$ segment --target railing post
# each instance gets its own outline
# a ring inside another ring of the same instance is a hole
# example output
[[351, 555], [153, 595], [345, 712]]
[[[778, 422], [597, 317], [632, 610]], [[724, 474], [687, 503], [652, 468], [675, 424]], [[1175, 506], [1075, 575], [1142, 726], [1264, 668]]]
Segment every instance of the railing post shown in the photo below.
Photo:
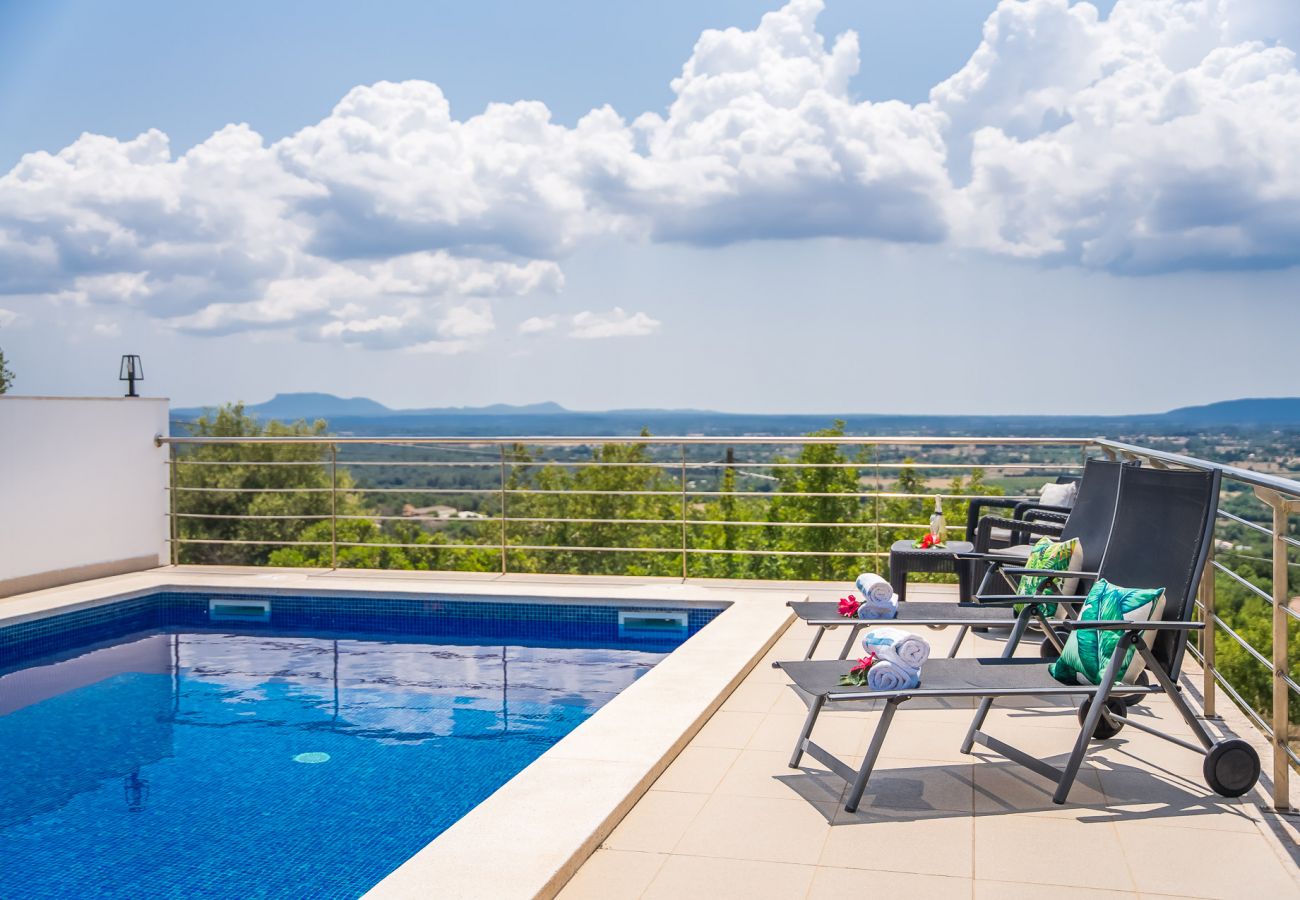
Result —
[[337, 473], [337, 444], [332, 442], [330, 446], [331, 454], [331, 537], [331, 569], [337, 569], [337, 490], [338, 486]]
[[1273, 796], [1274, 809], [1285, 810], [1290, 809], [1289, 794], [1290, 762], [1288, 753], [1290, 736], [1289, 689], [1286, 678], [1289, 667], [1288, 650], [1288, 628], [1289, 576], [1287, 534], [1290, 515], [1300, 504], [1283, 496], [1278, 492], [1256, 487], [1255, 495], [1272, 508], [1272, 666]]
[[688, 576], [688, 549], [687, 526], [687, 478], [686, 455], [686, 445], [682, 444], [680, 448], [681, 452], [680, 489], [681, 489], [680, 502], [681, 530], [681, 576], [684, 582]]
[[507, 497], [506, 493], [507, 481], [507, 471], [505, 446], [503, 443], [500, 447], [500, 493], [499, 497], [500, 515], [500, 566], [502, 575], [507, 574], [508, 566], [507, 535]]
[[879, 562], [881, 550], [881, 542], [880, 493], [883, 488], [880, 472], [880, 444], [872, 444], [875, 479], [874, 480], [873, 491], [874, 495], [873, 500], [874, 535], [874, 565], [878, 568], [871, 571], [875, 571], [881, 568]]
[[1288, 649], [1288, 618], [1289, 586], [1288, 547], [1286, 537], [1292, 504], [1278, 496], [1273, 509], [1273, 637], [1272, 656], [1274, 669], [1272, 691], [1273, 710], [1272, 723], [1275, 738], [1273, 775], [1274, 781], [1274, 808], [1289, 809], [1289, 785], [1290, 763], [1287, 751], [1290, 737], [1289, 702], [1289, 689], [1285, 677], [1289, 670]]
[[177, 480], [176, 445], [169, 442], [168, 447], [169, 482], [169, 496], [168, 500], [169, 512], [169, 531], [171, 538], [169, 554], [172, 566], [179, 565], [178, 517], [177, 512]]
[[1215, 678], [1216, 664], [1215, 648], [1216, 634], [1216, 616], [1215, 549], [1212, 541], [1207, 556], [1199, 587], [1203, 621], [1205, 626], [1200, 635], [1203, 670], [1202, 696], [1203, 700], [1203, 713], [1206, 718], [1216, 718], [1216, 694], [1217, 686]]

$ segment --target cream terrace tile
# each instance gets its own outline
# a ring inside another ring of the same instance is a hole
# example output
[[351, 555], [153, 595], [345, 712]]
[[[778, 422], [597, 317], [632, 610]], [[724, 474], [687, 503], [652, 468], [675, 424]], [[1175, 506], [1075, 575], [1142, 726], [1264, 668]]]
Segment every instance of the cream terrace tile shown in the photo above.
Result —
[[558, 896], [562, 900], [637, 900], [649, 885], [667, 857], [663, 854], [598, 849], [561, 891]]
[[[1143, 893], [1160, 893], [1191, 897], [1250, 900], [1300, 896], [1300, 884], [1295, 867], [1283, 861], [1269, 844], [1258, 834], [1166, 827], [1148, 822], [1118, 822], [1115, 827], [1124, 856], [1128, 861], [1138, 890]], [[1151, 854], [1154, 847], [1176, 847], [1176, 865], [1151, 866]]]
[[843, 781], [820, 768], [819, 764], [809, 758], [800, 769], [788, 768], [789, 752], [744, 750], [739, 755], [716, 789], [714, 794], [726, 796], [768, 797], [778, 799], [800, 798], [811, 803], [837, 803], [846, 789]]
[[[856, 715], [840, 714], [823, 714], [819, 719], [812, 735], [814, 741], [834, 753], [860, 755], [868, 720]], [[807, 715], [769, 713], [746, 745], [746, 749], [791, 752]]]
[[643, 900], [787, 900], [804, 897], [811, 883], [815, 870], [810, 866], [757, 861], [674, 855], [670, 856], [642, 896]]
[[740, 749], [744, 747], [765, 717], [763, 713], [728, 710], [718, 710], [709, 720], [691, 741], [691, 746]]
[[666, 853], [672, 850], [690, 823], [700, 811], [708, 798], [704, 794], [675, 792], [653, 789], [647, 792], [601, 845], [613, 850]]
[[850, 813], [838, 808], [819, 862], [822, 866], [864, 869], [965, 878], [972, 876], [972, 820], [967, 813], [946, 811], [914, 812], [873, 808]]
[[702, 856], [811, 865], [817, 862], [829, 831], [832, 806], [811, 804], [801, 799], [780, 799], [714, 795], [709, 799], [690, 825], [674, 850], [675, 855]]
[[1138, 894], [1133, 892], [1100, 890], [1086, 887], [1069, 887], [1056, 885], [1032, 884], [980, 880], [974, 883], [974, 900], [1124, 900], [1124, 898], [1138, 898]]
[[[908, 704], [900, 710], [859, 811], [848, 815], [840, 806], [846, 787], [808, 756], [798, 771], [785, 767], [806, 708], [794, 691], [774, 695], [769, 688], [784, 682], [780, 672], [760, 665], [750, 672], [738, 692], [740, 705], [772, 699], [758, 727], [667, 857], [679, 872], [695, 872], [703, 854], [725, 855], [704, 865], [710, 879], [746, 866], [775, 865], [762, 859], [785, 858], [790, 869], [806, 867], [808, 848], [825, 835], [806, 896], [858, 898], [882, 892], [912, 896], [1111, 898], [1132, 897], [1159, 884], [1160, 874], [1180, 863], [1127, 858], [1127, 829], [1189, 830], [1246, 842], [1247, 858], [1262, 860], [1263, 888], [1277, 890], [1267, 860], [1284, 871], [1277, 848], [1259, 832], [1251, 800], [1230, 801], [1210, 795], [1200, 780], [1198, 756], [1132, 729], [1107, 742], [1094, 742], [1067, 805], [1051, 803], [1052, 783], [981, 748], [968, 757], [957, 750], [972, 713], [971, 704]], [[1074, 706], [1023, 704], [995, 706], [987, 726], [989, 732], [1059, 764], [1072, 747], [1078, 727]], [[860, 711], [823, 714], [813, 737], [855, 768], [879, 713], [867, 706]], [[1181, 734], [1186, 728], [1166, 700], [1152, 700], [1137, 714]], [[767, 656], [774, 658], [791, 645], [802, 656], [809, 630], [795, 622]], [[968, 641], [962, 655], [1001, 655], [1000, 639], [979, 637]], [[818, 655], [834, 655], [842, 642], [826, 636]], [[946, 649], [949, 633], [927, 634], [935, 649]], [[1221, 866], [1226, 854], [1206, 850], [1201, 855]], [[684, 897], [703, 888], [681, 881]], [[1138, 846], [1169, 839], [1140, 836]], [[790, 842], [769, 835], [785, 830], [794, 836]], [[748, 829], [745, 839], [734, 836], [737, 826]], [[1300, 896], [1300, 889], [1266, 896]], [[780, 896], [804, 897], [796, 887]], [[804, 818], [789, 817], [802, 807]], [[1176, 880], [1174, 888], [1193, 888]]]
[[812, 885], [807, 896], [808, 900], [862, 900], [867, 897], [910, 898], [929, 900], [970, 900], [973, 882], [968, 878], [925, 875], [921, 874], [821, 866], [816, 869]]
[[1107, 819], [1108, 800], [1102, 790], [1098, 773], [1088, 769], [1080, 769], [1066, 803], [1058, 805], [1052, 800], [1057, 784], [1012, 762], [991, 757], [972, 766], [974, 785], [974, 810], [979, 815], [1041, 816], [1071, 819]]
[[975, 876], [979, 881], [990, 880], [1030, 883], [1036, 885], [1088, 886], [1105, 890], [1134, 891], [1136, 886], [1121, 852], [1121, 843], [1112, 824], [1108, 822], [1089, 822], [1042, 816], [986, 815], [974, 819]]
[[714, 791], [741, 751], [735, 749], [695, 746], [687, 746], [676, 758], [654, 784], [655, 790], [700, 793], [707, 794]]
[[780, 695], [790, 692], [784, 683], [770, 683], [746, 681], [731, 694], [723, 703], [721, 708], [725, 711], [766, 713], [770, 711]]

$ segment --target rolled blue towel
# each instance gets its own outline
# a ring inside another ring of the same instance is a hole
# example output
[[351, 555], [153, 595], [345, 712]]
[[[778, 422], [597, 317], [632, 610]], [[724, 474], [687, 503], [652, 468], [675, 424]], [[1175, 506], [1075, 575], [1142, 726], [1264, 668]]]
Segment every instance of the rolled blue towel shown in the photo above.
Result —
[[875, 573], [863, 573], [858, 576], [855, 582], [855, 586], [866, 602], [879, 604], [889, 602], [894, 596], [894, 590], [888, 581]]
[[885, 660], [919, 672], [930, 655], [930, 646], [924, 638], [898, 628], [885, 627], [869, 630], [863, 638], [863, 647], [869, 653], [875, 652], [879, 660]]
[[920, 683], [919, 671], [886, 659], [878, 659], [867, 672], [867, 686], [869, 690], [878, 691], [887, 691], [906, 690], [918, 687]]

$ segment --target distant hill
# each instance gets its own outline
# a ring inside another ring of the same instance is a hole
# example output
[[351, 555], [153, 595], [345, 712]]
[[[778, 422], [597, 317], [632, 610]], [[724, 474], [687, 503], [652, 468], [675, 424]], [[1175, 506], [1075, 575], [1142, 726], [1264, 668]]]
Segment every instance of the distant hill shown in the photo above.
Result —
[[[498, 404], [482, 407], [453, 407], [395, 410], [369, 398], [343, 398], [327, 393], [302, 392], [298, 393], [279, 393], [266, 402], [244, 406], [247, 414], [263, 419], [295, 420], [373, 418], [396, 416], [409, 417], [455, 415], [544, 415], [568, 412], [561, 405], [551, 402], [514, 406], [506, 404]], [[184, 421], [192, 420], [204, 414], [207, 408], [174, 408], [171, 413], [173, 419]]]
[[[483, 407], [443, 407], [395, 410], [368, 398], [344, 398], [322, 393], [287, 393], [245, 408], [248, 413], [264, 419], [327, 419], [333, 432], [363, 436], [385, 435], [440, 436], [568, 435], [587, 436], [635, 434], [644, 427], [658, 435], [692, 434], [720, 436], [751, 434], [796, 435], [826, 427], [833, 418], [843, 418], [849, 434], [980, 435], [1052, 435], [1085, 437], [1100, 434], [1161, 434], [1208, 428], [1300, 428], [1300, 398], [1242, 399], [1143, 415], [1115, 416], [949, 416], [854, 414], [748, 414], [689, 409], [630, 409], [603, 411], [573, 411], [551, 402], [515, 406], [501, 403]], [[203, 408], [172, 409], [172, 419], [182, 424], [203, 414]]]
[[360, 417], [384, 415], [391, 411], [386, 406], [368, 398], [343, 398], [325, 393], [286, 393], [275, 395], [272, 399], [263, 403], [246, 406], [245, 410], [247, 414], [267, 419], [304, 419], [348, 417]]
[[1300, 398], [1246, 398], [1172, 410], [1164, 414], [1163, 418], [1191, 425], [1202, 424], [1208, 425], [1259, 426], [1295, 426], [1300, 423]]

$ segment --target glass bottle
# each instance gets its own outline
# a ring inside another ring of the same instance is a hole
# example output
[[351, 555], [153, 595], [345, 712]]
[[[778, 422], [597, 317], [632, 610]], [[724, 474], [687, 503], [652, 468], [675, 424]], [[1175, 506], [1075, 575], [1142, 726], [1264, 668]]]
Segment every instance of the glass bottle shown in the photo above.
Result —
[[946, 531], [946, 522], [942, 510], [942, 500], [940, 496], [936, 496], [934, 512], [931, 516], [929, 522], [929, 530], [936, 543], [940, 543], [945, 541]]

